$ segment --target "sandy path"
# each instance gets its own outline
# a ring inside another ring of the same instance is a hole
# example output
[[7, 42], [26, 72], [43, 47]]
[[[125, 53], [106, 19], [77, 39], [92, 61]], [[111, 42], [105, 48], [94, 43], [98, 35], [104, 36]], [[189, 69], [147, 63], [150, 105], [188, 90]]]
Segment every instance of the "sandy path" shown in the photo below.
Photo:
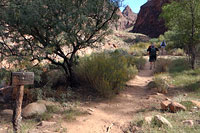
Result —
[[67, 123], [62, 123], [62, 127], [67, 128], [67, 132], [70, 133], [104, 133], [108, 132], [113, 133], [123, 133], [123, 127], [125, 127], [132, 120], [134, 116], [137, 112], [138, 111], [142, 109], [149, 108], [151, 105], [151, 101], [147, 98], [149, 94], [150, 93], [146, 90], [146, 86], [152, 79], [152, 70], [149, 70], [149, 63], [147, 62], [144, 68], [144, 70], [141, 70], [138, 75], [127, 83], [127, 87], [125, 91], [124, 91], [119, 95], [115, 98], [111, 100], [98, 103], [93, 103], [85, 104], [82, 108], [87, 109], [85, 110], [90, 110], [91, 114], [90, 115], [78, 117], [76, 121]]

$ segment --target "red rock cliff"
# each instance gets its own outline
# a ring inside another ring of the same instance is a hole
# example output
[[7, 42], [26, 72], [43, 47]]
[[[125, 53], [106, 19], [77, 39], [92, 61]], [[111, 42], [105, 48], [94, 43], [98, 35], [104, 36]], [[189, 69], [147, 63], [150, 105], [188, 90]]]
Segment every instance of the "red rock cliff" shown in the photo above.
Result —
[[127, 19], [127, 23], [125, 27], [127, 28], [132, 27], [135, 23], [137, 18], [137, 14], [133, 12], [129, 6], [126, 6], [126, 7], [123, 11], [122, 13], [125, 18]]
[[147, 3], [142, 6], [141, 7], [139, 14], [134, 27], [132, 31], [132, 32], [137, 33], [141, 33], [147, 35], [152, 38], [156, 37], [160, 37], [158, 36], [162, 34], [168, 29], [165, 26], [164, 20], [160, 18], [159, 17], [162, 11], [162, 6], [167, 3], [169, 3], [169, 0], [149, 0]]
[[137, 14], [133, 12], [129, 6], [127, 6], [123, 11], [122, 13], [119, 9], [117, 13], [119, 15], [119, 19], [116, 26], [116, 30], [124, 30], [131, 27], [135, 24], [137, 18]]

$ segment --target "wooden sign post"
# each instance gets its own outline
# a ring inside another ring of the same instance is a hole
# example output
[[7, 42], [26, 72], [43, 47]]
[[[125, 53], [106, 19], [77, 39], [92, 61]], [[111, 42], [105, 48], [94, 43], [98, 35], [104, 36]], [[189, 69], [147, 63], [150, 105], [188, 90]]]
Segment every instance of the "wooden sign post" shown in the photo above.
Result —
[[13, 129], [14, 133], [18, 133], [20, 132], [21, 122], [22, 116], [21, 118], [22, 106], [24, 91], [24, 85], [27, 85], [34, 84], [34, 73], [32, 72], [13, 72], [11, 75], [12, 82], [12, 86], [15, 87], [16, 87], [17, 91], [17, 95], [16, 97], [14, 106], [13, 111], [13, 119], [12, 117]]

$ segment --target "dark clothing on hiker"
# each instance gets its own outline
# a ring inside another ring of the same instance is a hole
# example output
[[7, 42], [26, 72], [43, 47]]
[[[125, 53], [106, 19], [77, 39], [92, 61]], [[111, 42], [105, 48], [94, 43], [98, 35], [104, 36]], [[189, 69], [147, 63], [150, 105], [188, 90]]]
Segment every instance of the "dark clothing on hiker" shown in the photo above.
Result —
[[161, 47], [161, 55], [164, 55], [166, 44], [165, 40], [163, 40], [160, 45]]
[[154, 46], [149, 46], [149, 49], [148, 47], [147, 52], [149, 52], [149, 62], [155, 62], [157, 58], [157, 56], [156, 52], [159, 51], [158, 48], [157, 48]]

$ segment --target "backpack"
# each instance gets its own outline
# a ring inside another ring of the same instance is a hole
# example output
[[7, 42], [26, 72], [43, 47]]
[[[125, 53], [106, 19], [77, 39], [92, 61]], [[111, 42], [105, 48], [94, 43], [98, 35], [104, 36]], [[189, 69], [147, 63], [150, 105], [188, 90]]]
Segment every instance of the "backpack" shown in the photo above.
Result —
[[156, 48], [155, 47], [151, 47], [150, 54], [150, 56], [156, 56]]
[[161, 46], [165, 46], [165, 42], [163, 41], [162, 40]]

